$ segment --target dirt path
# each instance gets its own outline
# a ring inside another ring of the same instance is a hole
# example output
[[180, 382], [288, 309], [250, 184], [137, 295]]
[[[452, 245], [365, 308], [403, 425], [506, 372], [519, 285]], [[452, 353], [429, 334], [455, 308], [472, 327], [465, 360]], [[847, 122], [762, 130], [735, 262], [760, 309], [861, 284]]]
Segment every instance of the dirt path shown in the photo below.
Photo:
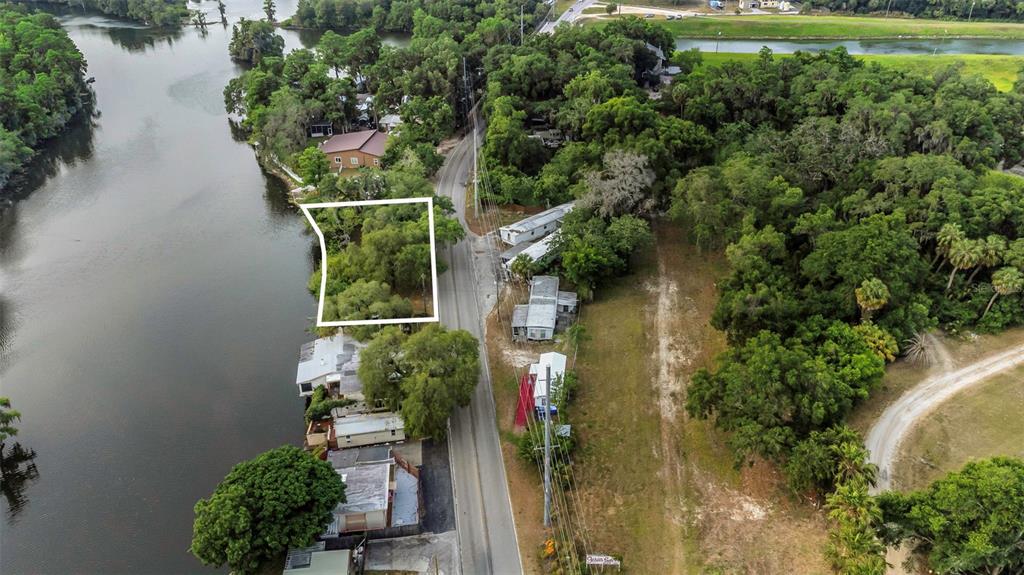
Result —
[[936, 348], [939, 363], [943, 368], [940, 373], [928, 378], [911, 389], [886, 409], [868, 432], [865, 444], [870, 452], [870, 458], [879, 468], [879, 477], [875, 492], [891, 489], [892, 466], [901, 442], [918, 420], [927, 415], [938, 405], [962, 391], [996, 374], [1013, 368], [1024, 363], [1024, 345], [1017, 345], [1005, 351], [985, 357], [969, 365], [953, 370], [953, 359], [940, 343]]
[[[658, 250], [658, 285], [649, 287], [656, 296], [656, 303], [653, 307], [655, 334], [657, 341], [651, 362], [657, 367], [657, 376], [654, 382], [661, 419], [660, 424], [660, 448], [662, 463], [660, 474], [665, 482], [667, 496], [664, 502], [665, 523], [682, 529], [685, 524], [683, 486], [683, 467], [677, 455], [678, 428], [676, 423], [677, 407], [682, 389], [682, 378], [679, 370], [693, 362], [694, 351], [692, 344], [681, 337], [678, 322], [682, 319], [678, 299], [678, 284], [668, 276], [664, 255]], [[671, 559], [671, 573], [680, 574], [685, 573], [685, 553], [681, 536], [670, 536], [672, 548], [664, 550]]]

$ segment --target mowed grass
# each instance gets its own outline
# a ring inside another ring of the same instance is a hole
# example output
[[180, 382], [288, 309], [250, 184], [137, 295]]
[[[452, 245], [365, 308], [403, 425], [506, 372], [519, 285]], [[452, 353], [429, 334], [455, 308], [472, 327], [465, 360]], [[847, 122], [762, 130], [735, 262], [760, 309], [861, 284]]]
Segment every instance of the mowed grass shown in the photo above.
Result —
[[1018, 368], [992, 378], [946, 402], [911, 431], [905, 440], [894, 469], [894, 484], [901, 490], [920, 489], [951, 471], [959, 469], [969, 461], [998, 455], [1024, 457], [1024, 421], [1021, 417], [1021, 409], [1024, 404], [1024, 368]]
[[720, 33], [722, 38], [788, 39], [869, 39], [961, 37], [965, 38], [999, 38], [1024, 39], [1024, 24], [996, 22], [969, 22], [898, 18], [834, 16], [766, 15], [762, 16], [725, 16], [691, 17], [662, 23], [676, 36], [693, 38], [716, 37]]
[[[929, 75], [949, 66], [959, 63], [963, 64], [963, 73], [970, 75], [979, 75], [987, 79], [1000, 91], [1009, 91], [1017, 77], [1018, 72], [1024, 64], [1024, 56], [969, 54], [956, 55], [947, 54], [943, 55], [860, 55], [856, 57], [870, 63], [872, 62], [899, 70]], [[703, 52], [702, 56], [704, 64], [717, 65], [731, 61], [752, 61], [758, 58], [758, 54], [744, 53], [719, 53]], [[788, 57], [784, 54], [776, 54], [776, 57]]]

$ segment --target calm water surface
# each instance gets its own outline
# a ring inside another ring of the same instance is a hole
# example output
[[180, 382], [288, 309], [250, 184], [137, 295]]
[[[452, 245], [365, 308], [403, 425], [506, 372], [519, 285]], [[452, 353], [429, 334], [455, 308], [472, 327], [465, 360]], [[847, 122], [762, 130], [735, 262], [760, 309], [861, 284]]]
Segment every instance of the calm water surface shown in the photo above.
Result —
[[[193, 28], [170, 34], [148, 31], [96, 15], [62, 15], [62, 22], [87, 59], [97, 95], [98, 116], [68, 131], [38, 160], [13, 206], [0, 215], [0, 390], [23, 415], [17, 442], [35, 452], [36, 477], [22, 466], [26, 480], [5, 484], [0, 523], [0, 572], [9, 575], [25, 573], [209, 573], [188, 554], [194, 501], [208, 494], [235, 462], [276, 446], [301, 441], [303, 409], [292, 384], [298, 346], [310, 337], [304, 331], [315, 306], [305, 287], [310, 270], [310, 242], [300, 216], [286, 203], [283, 185], [260, 171], [249, 146], [233, 139], [221, 102], [223, 85], [240, 70], [226, 56], [229, 32], [214, 24], [205, 37]], [[259, 1], [231, 2], [230, 18], [259, 16]], [[297, 33], [286, 33], [290, 49], [302, 44]], [[289, 14], [295, 6], [278, 1], [280, 14]], [[216, 15], [215, 3], [201, 5]]]

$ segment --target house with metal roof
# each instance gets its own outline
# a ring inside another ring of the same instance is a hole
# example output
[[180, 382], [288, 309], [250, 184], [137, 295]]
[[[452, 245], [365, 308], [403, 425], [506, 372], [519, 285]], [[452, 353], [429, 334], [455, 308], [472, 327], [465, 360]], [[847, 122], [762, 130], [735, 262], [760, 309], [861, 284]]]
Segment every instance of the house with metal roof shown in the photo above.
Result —
[[565, 215], [573, 209], [575, 202], [568, 202], [531, 216], [512, 224], [499, 228], [499, 236], [503, 242], [511, 246], [540, 239], [557, 229]]
[[305, 575], [348, 575], [354, 572], [353, 555], [351, 549], [327, 550], [325, 542], [321, 541], [311, 547], [289, 550], [286, 557], [283, 572]]
[[317, 387], [326, 385], [332, 393], [340, 394], [357, 400], [362, 399], [362, 385], [357, 375], [359, 364], [359, 352], [364, 345], [339, 334], [331, 337], [322, 338], [303, 344], [300, 349], [296, 380], [300, 398], [310, 396]]
[[551, 251], [553, 242], [557, 239], [559, 232], [556, 230], [536, 243], [523, 242], [502, 253], [500, 256], [505, 273], [510, 275], [513, 261], [521, 255], [529, 258], [530, 262], [534, 263], [546, 257]]
[[558, 324], [560, 307], [566, 309], [562, 315], [575, 313], [576, 293], [559, 291], [559, 279], [555, 276], [534, 276], [531, 281], [529, 304], [516, 305], [513, 309], [511, 326], [513, 339], [539, 341], [552, 340]]
[[349, 533], [418, 525], [420, 517], [419, 471], [396, 456], [386, 461], [363, 463], [335, 469], [345, 485], [346, 501], [337, 505], [333, 511], [333, 519], [321, 537], [330, 538]]
[[340, 172], [347, 169], [352, 170], [362, 167], [381, 167], [381, 158], [384, 154], [388, 135], [377, 130], [364, 130], [359, 131], [337, 134], [319, 145], [319, 149], [328, 157], [333, 170]]
[[[555, 395], [558, 391], [566, 370], [567, 359], [565, 355], [555, 352], [547, 352], [540, 355], [538, 362], [530, 365], [529, 372], [534, 382], [533, 392], [535, 409], [542, 415], [545, 406], [551, 404], [553, 414], [556, 409], [553, 404]], [[550, 381], [547, 379], [550, 372]]]
[[373, 412], [346, 415], [334, 418], [332, 432], [335, 439], [335, 446], [340, 448], [382, 444], [404, 441], [406, 437], [404, 431], [404, 422], [399, 414], [391, 412]]

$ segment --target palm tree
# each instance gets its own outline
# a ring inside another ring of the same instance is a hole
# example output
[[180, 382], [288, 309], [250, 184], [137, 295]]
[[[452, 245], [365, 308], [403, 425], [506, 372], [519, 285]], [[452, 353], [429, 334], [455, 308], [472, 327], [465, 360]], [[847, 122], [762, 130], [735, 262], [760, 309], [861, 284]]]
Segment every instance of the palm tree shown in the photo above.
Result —
[[[958, 223], [947, 223], [942, 226], [936, 237], [936, 260], [940, 257], [948, 258], [951, 247], [955, 244], [967, 238]], [[941, 269], [941, 264], [938, 269]]]
[[953, 266], [946, 288], [946, 293], [951, 288], [955, 275], [959, 270], [972, 268], [979, 264], [982, 255], [981, 242], [965, 238], [952, 244], [949, 250], [949, 260]]
[[867, 453], [864, 447], [859, 444], [851, 442], [845, 442], [831, 447], [836, 458], [835, 473], [835, 485], [849, 484], [855, 482], [862, 482], [867, 485], [871, 486], [875, 485], [877, 473], [877, 466], [867, 460]]
[[992, 278], [992, 285], [994, 292], [987, 305], [981, 319], [985, 317], [998, 296], [1004, 296], [1020, 292], [1024, 287], [1024, 275], [1017, 268], [1007, 266], [993, 273]]
[[983, 267], [990, 268], [1000, 264], [1007, 249], [1007, 242], [1004, 237], [997, 235], [989, 235], [983, 242], [979, 242], [981, 249], [980, 265], [976, 267], [969, 277], [966, 283], [970, 284], [976, 275]]
[[889, 290], [885, 284], [877, 278], [871, 278], [863, 281], [860, 287], [855, 289], [855, 296], [862, 313], [862, 321], [869, 321], [873, 313], [887, 305], [890, 295]]

